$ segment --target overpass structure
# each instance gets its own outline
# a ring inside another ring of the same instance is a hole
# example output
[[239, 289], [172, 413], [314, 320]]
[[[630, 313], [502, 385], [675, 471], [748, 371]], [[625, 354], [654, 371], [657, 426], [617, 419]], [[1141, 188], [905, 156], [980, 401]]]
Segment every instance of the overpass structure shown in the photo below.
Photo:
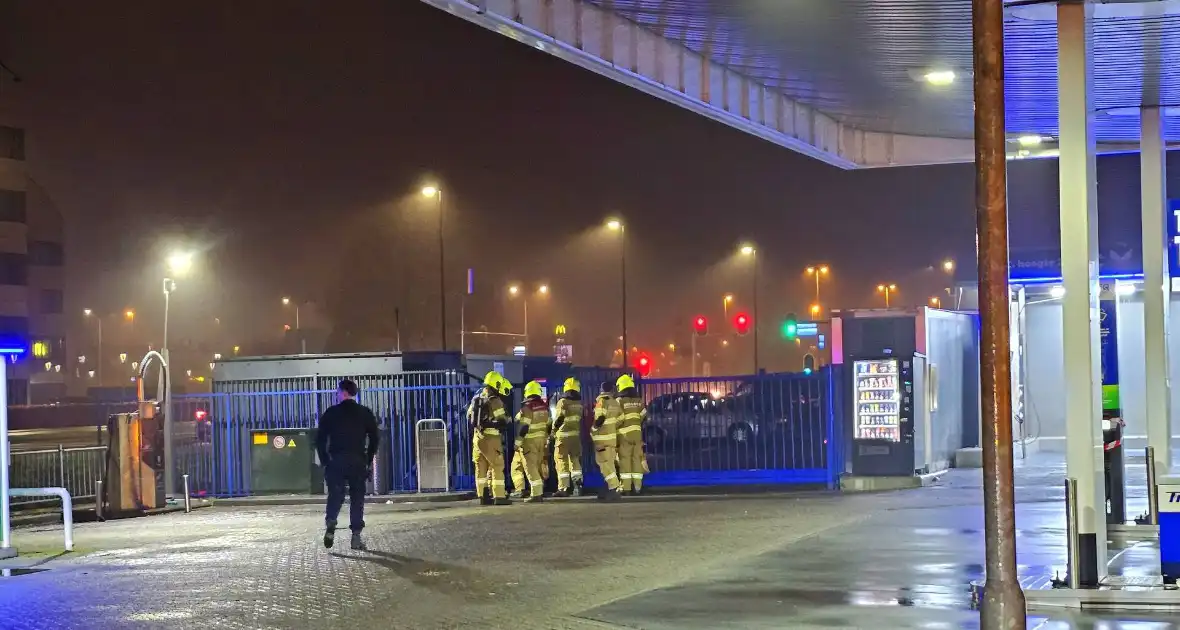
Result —
[[[975, 53], [988, 54], [973, 36], [973, 1], [967, 0], [421, 0], [471, 22], [739, 130], [846, 170], [972, 161], [975, 151]], [[1168, 239], [1165, 183], [1165, 151], [1180, 135], [1180, 87], [1180, 0], [1004, 0], [1002, 5], [1004, 152], [1008, 159], [1059, 157], [1063, 323], [1067, 474], [1078, 482], [1080, 584], [1096, 586], [1106, 573], [1106, 538], [1099, 361], [1096, 154], [1135, 151], [1140, 152], [1144, 314], [1148, 439], [1161, 472], [1171, 468], [1167, 333], [1170, 296], [1169, 257], [1176, 255]], [[1003, 213], [1003, 190], [980, 204], [981, 215], [988, 202]], [[1000, 0], [975, 0], [975, 6], [1000, 10]], [[999, 49], [1000, 14], [993, 13], [997, 37], [989, 44]], [[1007, 220], [998, 234], [1002, 246]]]

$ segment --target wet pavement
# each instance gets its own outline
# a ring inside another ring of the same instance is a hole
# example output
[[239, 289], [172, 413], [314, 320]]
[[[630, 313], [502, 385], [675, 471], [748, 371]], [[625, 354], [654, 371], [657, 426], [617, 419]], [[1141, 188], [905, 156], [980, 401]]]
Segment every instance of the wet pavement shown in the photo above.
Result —
[[[484, 509], [470, 504], [370, 505], [367, 536], [371, 552], [325, 551], [319, 543], [321, 517], [316, 506], [214, 509], [78, 527], [78, 552], [40, 564], [43, 571], [0, 578], [0, 628], [16, 630], [73, 628], [290, 629], [337, 627], [424, 628], [621, 628], [653, 630], [707, 628], [978, 628], [978, 615], [970, 609], [970, 582], [983, 576], [982, 507], [979, 471], [952, 471], [931, 488], [875, 495], [777, 495], [603, 504], [583, 500]], [[1060, 460], [1049, 455], [1021, 467], [1017, 477], [1019, 567], [1023, 576], [1050, 575], [1065, 563]], [[1126, 616], [1030, 618], [1029, 628], [1180, 629], [1180, 619]], [[15, 543], [28, 551], [53, 552], [59, 530], [17, 530]], [[1127, 555], [1128, 565], [1151, 561], [1137, 552]], [[1136, 484], [1136, 461], [1130, 461], [1129, 478]]]

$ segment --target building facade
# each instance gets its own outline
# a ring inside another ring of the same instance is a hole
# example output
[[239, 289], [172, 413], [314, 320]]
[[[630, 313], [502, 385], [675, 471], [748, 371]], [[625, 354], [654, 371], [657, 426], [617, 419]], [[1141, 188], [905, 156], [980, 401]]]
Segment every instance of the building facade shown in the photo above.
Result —
[[50, 402], [64, 396], [67, 371], [64, 310], [64, 273], [63, 220], [51, 199], [29, 175], [27, 164], [28, 155], [25, 129], [0, 119], [0, 336], [23, 340], [28, 352], [12, 359], [8, 369], [8, 400], [10, 404]]

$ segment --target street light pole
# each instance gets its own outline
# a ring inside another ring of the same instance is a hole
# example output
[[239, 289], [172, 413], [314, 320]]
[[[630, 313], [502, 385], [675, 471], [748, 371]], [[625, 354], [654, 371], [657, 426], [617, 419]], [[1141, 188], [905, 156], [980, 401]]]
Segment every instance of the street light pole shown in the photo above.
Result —
[[[164, 416], [164, 478], [165, 496], [172, 496], [174, 487], [173, 456], [173, 434], [172, 399], [171, 395], [172, 383], [168, 381], [170, 372], [162, 368], [158, 381], [157, 398], [163, 393]], [[170, 368], [171, 364], [168, 346], [168, 330], [170, 303], [170, 294], [175, 287], [174, 281], [169, 278], [163, 278], [163, 290], [165, 301], [163, 324], [163, 343], [161, 349], [161, 354], [164, 364]]]
[[447, 349], [447, 336], [445, 272], [444, 218], [443, 207], [443, 194], [441, 188], [436, 193], [438, 220], [439, 277], [440, 305], [441, 344], [444, 353]]
[[629, 352], [627, 328], [627, 292], [626, 283], [627, 279], [626, 268], [626, 246], [625, 225], [620, 224], [621, 281], [622, 332], [623, 366], [624, 371], [629, 364]]
[[439, 254], [440, 330], [441, 349], [445, 352], [447, 348], [446, 319], [445, 257], [444, 228], [443, 193], [440, 186], [429, 185], [422, 188], [421, 192], [423, 196], [434, 199], [436, 203], [436, 211], [438, 218], [438, 250]]
[[754, 322], [753, 328], [754, 346], [753, 358], [754, 362], [754, 373], [756, 376], [759, 372], [759, 333], [760, 321], [758, 292], [759, 276], [758, 272], [759, 268], [758, 253], [756, 249], [752, 254], [753, 270], [753, 300]]

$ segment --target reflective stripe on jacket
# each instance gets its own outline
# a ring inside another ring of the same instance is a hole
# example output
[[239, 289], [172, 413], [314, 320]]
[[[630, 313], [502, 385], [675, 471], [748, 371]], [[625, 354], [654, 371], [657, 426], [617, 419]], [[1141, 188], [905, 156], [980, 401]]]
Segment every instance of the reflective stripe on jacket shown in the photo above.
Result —
[[592, 428], [591, 432], [593, 441], [597, 444], [602, 443], [615, 444], [617, 427], [622, 415], [622, 411], [614, 397], [605, 393], [598, 396], [595, 403], [595, 423], [600, 419], [604, 420], [599, 428]]
[[629, 435], [635, 433], [640, 432], [642, 423], [646, 418], [647, 413], [646, 408], [642, 401], [636, 397], [623, 397], [618, 399], [618, 403], [621, 409], [622, 416], [617, 430], [620, 435]]
[[528, 432], [524, 438], [517, 438], [525, 440], [545, 439], [548, 434], [548, 428], [550, 417], [548, 407], [544, 400], [538, 398], [526, 400], [516, 417], [517, 421], [528, 427]]
[[556, 418], [562, 420], [562, 424], [555, 434], [556, 439], [580, 436], [580, 427], [584, 411], [583, 405], [581, 401], [567, 398], [561, 398], [558, 402], [555, 411]]

